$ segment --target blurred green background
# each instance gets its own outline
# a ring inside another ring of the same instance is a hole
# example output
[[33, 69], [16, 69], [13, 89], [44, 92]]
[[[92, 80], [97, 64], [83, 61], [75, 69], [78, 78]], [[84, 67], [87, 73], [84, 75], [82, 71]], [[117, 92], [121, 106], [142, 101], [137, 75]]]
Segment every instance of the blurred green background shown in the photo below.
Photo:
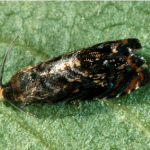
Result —
[[[150, 2], [92, 2], [31, 2], [0, 2], [0, 66], [2, 65], [2, 61], [9, 45], [16, 36], [20, 34], [19, 38], [12, 49], [6, 63], [3, 79], [3, 83], [8, 82], [14, 73], [21, 68], [33, 64], [37, 63], [61, 54], [106, 41], [128, 38], [139, 38], [143, 47], [138, 53], [146, 59], [148, 65], [150, 65], [149, 51], [150, 47], [149, 30], [150, 32]], [[118, 98], [108, 99], [103, 99], [96, 101], [88, 101], [80, 102], [80, 109], [71, 104], [66, 103], [38, 105], [24, 107], [24, 109], [42, 118], [38, 119], [32, 117], [21, 112], [6, 102], [0, 100], [0, 147], [4, 150], [24, 150], [28, 149], [33, 150], [66, 149], [64, 150], [87, 149], [100, 149], [104, 150], [121, 149], [149, 149], [150, 143], [150, 94], [150, 85], [148, 84], [127, 95]]]

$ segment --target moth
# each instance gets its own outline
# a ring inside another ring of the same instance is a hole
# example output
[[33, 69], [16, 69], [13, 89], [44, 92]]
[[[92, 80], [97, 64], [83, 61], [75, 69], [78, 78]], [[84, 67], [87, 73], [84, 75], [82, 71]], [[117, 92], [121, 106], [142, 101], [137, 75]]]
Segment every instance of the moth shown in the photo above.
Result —
[[102, 98], [117, 97], [129, 93], [134, 90], [143, 85], [147, 82], [149, 74], [144, 58], [134, 53], [134, 49], [140, 49], [141, 45], [138, 39], [134, 38], [112, 41], [101, 43], [65, 54], [56, 57], [42, 62], [37, 64], [22, 68], [13, 75], [9, 82], [3, 85], [2, 82], [2, 78], [5, 62], [9, 52], [13, 44], [19, 36], [19, 34], [11, 44], [5, 56], [2, 67], [1, 71], [0, 80], [0, 99], [5, 100], [21, 110], [31, 115], [30, 113], [15, 105], [14, 102], [21, 101], [24, 106], [29, 105], [37, 103], [51, 103], [66, 102], [70, 102], [78, 100], [84, 100], [96, 98]]

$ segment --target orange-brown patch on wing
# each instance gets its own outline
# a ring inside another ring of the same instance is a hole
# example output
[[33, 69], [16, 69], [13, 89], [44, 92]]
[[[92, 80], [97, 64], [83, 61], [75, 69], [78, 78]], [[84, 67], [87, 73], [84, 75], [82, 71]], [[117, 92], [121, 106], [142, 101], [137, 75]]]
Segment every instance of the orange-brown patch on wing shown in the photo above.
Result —
[[134, 76], [132, 80], [130, 82], [124, 89], [122, 92], [123, 93], [127, 93], [131, 90], [135, 90], [136, 88], [136, 87], [138, 76]]
[[144, 74], [140, 71], [138, 76], [134, 76], [133, 78], [127, 86], [128, 87], [124, 87], [126, 88], [121, 92], [123, 93], [127, 93], [131, 90], [134, 90], [141, 86], [141, 85], [144, 81]]
[[[136, 63], [133, 63], [133, 59], [131, 58], [129, 57], [131, 56], [126, 57], [125, 55], [123, 59], [127, 61], [132, 68], [136, 70], [139, 69], [139, 68]], [[138, 71], [137, 70], [137, 72], [138, 72]]]
[[144, 73], [140, 71], [139, 74], [139, 82], [138, 83], [140, 87], [144, 81]]

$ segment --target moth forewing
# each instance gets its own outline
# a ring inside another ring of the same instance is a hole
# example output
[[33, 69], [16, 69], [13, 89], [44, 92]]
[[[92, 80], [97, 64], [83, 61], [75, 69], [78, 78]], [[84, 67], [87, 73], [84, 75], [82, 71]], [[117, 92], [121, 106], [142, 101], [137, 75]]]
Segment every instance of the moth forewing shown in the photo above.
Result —
[[[23, 68], [16, 72], [15, 74], [7, 84], [2, 85], [2, 78], [4, 66], [6, 59], [11, 48], [13, 44], [18, 37], [18, 35], [10, 46], [5, 56], [3, 64], [0, 78], [1, 88], [0, 95], [1, 99], [4, 99], [19, 109], [22, 110], [22, 109], [12, 103], [15, 101], [21, 101], [25, 105], [29, 105], [37, 103], [55, 103], [67, 101], [85, 100], [94, 98], [115, 97], [125, 94], [129, 93], [134, 90], [143, 85], [148, 78], [148, 71], [145, 65], [145, 61], [141, 56], [134, 54], [134, 49], [140, 49], [141, 45], [138, 39], [128, 39], [113, 41], [104, 42], [72, 52], [62, 55], [56, 57], [34, 65]], [[23, 110], [26, 113], [33, 116], [33, 115]]]

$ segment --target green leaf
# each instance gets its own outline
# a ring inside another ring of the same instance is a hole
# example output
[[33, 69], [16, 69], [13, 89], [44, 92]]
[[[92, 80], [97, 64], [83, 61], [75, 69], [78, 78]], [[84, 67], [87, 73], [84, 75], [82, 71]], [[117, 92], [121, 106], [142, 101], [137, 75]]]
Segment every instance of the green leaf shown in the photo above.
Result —
[[[137, 52], [146, 59], [148, 65], [150, 65], [150, 45], [149, 35], [150, 25], [149, 8], [150, 2], [116, 2], [59, 2], [12, 2], [0, 2], [0, 53], [0, 65], [9, 46], [13, 39], [19, 34], [21, 35], [14, 45], [8, 57], [5, 67], [3, 79], [3, 83], [8, 82], [15, 72], [21, 68], [30, 65], [40, 62], [58, 55], [105, 41], [122, 39], [127, 38], [139, 38], [144, 49]], [[37, 149], [41, 150], [58, 149], [101, 149], [105, 150], [112, 149], [149, 149], [150, 137], [150, 97], [150, 85], [148, 84], [127, 95], [118, 98], [108, 99], [103, 99], [96, 101], [88, 101], [80, 102], [80, 108], [76, 108], [74, 105], [66, 103], [38, 105], [24, 107], [24, 109], [42, 118], [38, 119], [32, 117], [21, 112], [6, 102], [0, 101], [0, 147], [7, 150], [18, 149], [24, 150], [27, 149], [33, 150]]]

